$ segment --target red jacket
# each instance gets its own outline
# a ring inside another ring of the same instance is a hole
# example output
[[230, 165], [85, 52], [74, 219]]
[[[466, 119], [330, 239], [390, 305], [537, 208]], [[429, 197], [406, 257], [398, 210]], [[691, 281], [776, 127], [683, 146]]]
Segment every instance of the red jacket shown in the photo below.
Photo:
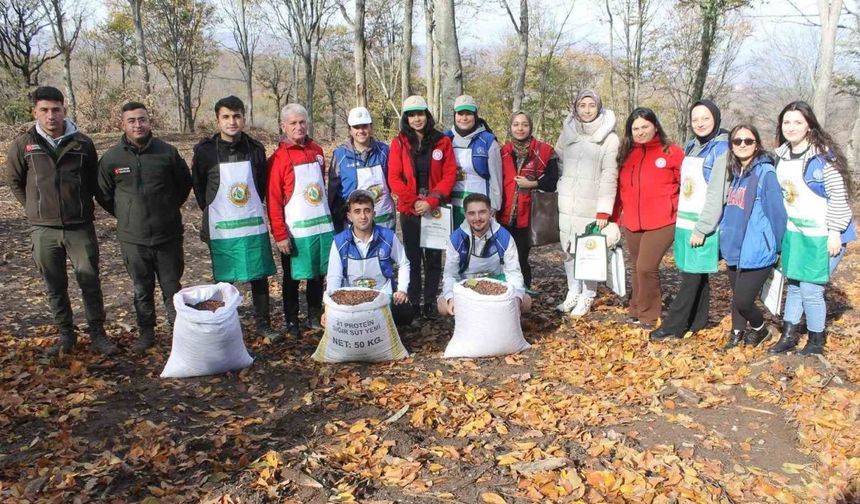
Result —
[[[308, 137], [304, 145], [298, 145], [282, 141], [268, 161], [269, 169], [267, 210], [272, 234], [276, 241], [282, 241], [289, 238], [289, 229], [285, 219], [284, 208], [289, 201], [293, 193], [295, 182], [294, 167], [316, 161], [320, 164], [321, 173], [325, 174], [325, 165], [323, 149]], [[323, 202], [328, 200], [323, 196]]]
[[419, 196], [417, 182], [410, 154], [411, 145], [405, 134], [401, 133], [392, 140], [389, 150], [388, 165], [388, 180], [389, 186], [397, 201], [397, 209], [402, 214], [415, 216], [414, 203], [420, 200], [425, 200], [433, 208], [437, 207], [449, 198], [454, 186], [457, 172], [452, 143], [448, 137], [443, 135], [435, 144], [431, 153], [428, 196]]
[[[501, 153], [503, 177], [503, 199], [501, 215], [497, 218], [499, 223], [517, 228], [527, 228], [530, 224], [530, 217], [532, 190], [519, 190], [515, 179], [518, 175], [529, 177], [533, 180], [539, 179], [543, 174], [554, 153], [553, 147], [549, 144], [532, 139], [527, 160], [518, 172], [513, 153], [513, 144], [508, 142], [501, 149]], [[512, 222], [513, 213], [516, 207], [516, 220]]]
[[658, 136], [644, 144], [635, 144], [620, 168], [619, 172], [618, 191], [622, 226], [633, 232], [658, 229], [675, 223], [677, 215], [681, 165], [685, 156], [682, 150], [677, 144], [670, 144], [665, 153]]

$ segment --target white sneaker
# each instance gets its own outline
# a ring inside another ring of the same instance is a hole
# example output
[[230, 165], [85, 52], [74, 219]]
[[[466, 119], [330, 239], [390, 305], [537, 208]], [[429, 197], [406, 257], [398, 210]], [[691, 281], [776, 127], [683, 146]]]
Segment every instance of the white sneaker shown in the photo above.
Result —
[[564, 301], [556, 306], [556, 310], [564, 313], [568, 313], [577, 305], [580, 295], [569, 291]]
[[573, 309], [571, 310], [569, 314], [571, 318], [579, 318], [587, 314], [590, 310], [593, 302], [593, 298], [583, 296], [579, 296], [578, 301]]

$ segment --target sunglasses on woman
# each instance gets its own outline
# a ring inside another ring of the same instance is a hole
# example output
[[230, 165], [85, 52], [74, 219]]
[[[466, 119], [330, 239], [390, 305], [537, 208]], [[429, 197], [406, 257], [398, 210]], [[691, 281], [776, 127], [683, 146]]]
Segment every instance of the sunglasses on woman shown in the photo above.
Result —
[[752, 138], [736, 138], [732, 139], [732, 144], [736, 146], [746, 145], [747, 146], [751, 146], [755, 144], [756, 140]]

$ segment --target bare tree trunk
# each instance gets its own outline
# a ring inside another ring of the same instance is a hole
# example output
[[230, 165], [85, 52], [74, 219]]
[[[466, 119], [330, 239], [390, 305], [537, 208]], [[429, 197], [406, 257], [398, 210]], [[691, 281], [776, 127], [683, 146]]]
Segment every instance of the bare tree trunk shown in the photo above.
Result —
[[813, 102], [813, 108], [822, 127], [825, 126], [827, 111], [827, 99], [831, 88], [833, 64], [834, 60], [838, 22], [842, 8], [842, 0], [818, 0], [821, 34], [819, 50], [819, 58], [814, 89]]
[[[855, 112], [851, 135], [847, 143], [845, 152], [848, 162], [849, 167], [854, 167], [852, 175], [855, 180], [860, 172], [860, 96], [856, 97], [857, 105]], [[850, 197], [854, 195], [849, 195]]]
[[[304, 64], [305, 76], [305, 101], [304, 105], [309, 114], [313, 115], [314, 111], [314, 100], [315, 74], [312, 56], [309, 51], [301, 55]], [[308, 117], [308, 136], [313, 136], [313, 126], [314, 124], [313, 117]]]
[[609, 31], [610, 35], [609, 40], [609, 62], [610, 70], [609, 74], [610, 94], [610, 101], [612, 109], [617, 109], [615, 90], [615, 74], [614, 67], [615, 63], [614, 50], [614, 43], [615, 39], [614, 30], [614, 18], [609, 0], [605, 0], [605, 5], [608, 17]]
[[403, 41], [401, 63], [401, 101], [404, 101], [407, 97], [411, 95], [411, 77], [412, 55], [412, 32], [414, 0], [404, 0]]
[[71, 55], [81, 29], [82, 21], [80, 15], [71, 14], [72, 28], [72, 33], [66, 33], [66, 21], [69, 16], [66, 11], [68, 4], [63, 5], [63, 0], [49, 0], [42, 4], [48, 14], [55, 43], [58, 51], [63, 55], [64, 81], [67, 102], [69, 106], [69, 115], [72, 120], [76, 120], [77, 104], [72, 80], [71, 67]]
[[365, 17], [366, 10], [365, 5], [365, 0], [355, 0], [354, 43], [355, 82], [356, 106], [367, 107], [366, 61]]
[[426, 97], [432, 115], [437, 116], [435, 108], [436, 104], [434, 91], [436, 88], [436, 83], [438, 76], [435, 63], [436, 59], [435, 26], [434, 0], [424, 0], [425, 26], [426, 34], [425, 43], [426, 47], [425, 62], [425, 77]]
[[[715, 41], [720, 12], [715, 4], [715, 0], [711, 0], [700, 4], [702, 29], [700, 41], [700, 56], [698, 66], [696, 71], [690, 103], [694, 103], [702, 99], [707, 78], [710, 68], [711, 51]], [[684, 130], [686, 132], [686, 124]]]
[[529, 23], [528, 0], [520, 0], [519, 23], [515, 18], [507, 0], [501, 0], [518, 36], [517, 71], [513, 92], [513, 98], [512, 111], [515, 112], [521, 110], [525, 94], [525, 85], [528, 62], [529, 46]]
[[454, 99], [463, 93], [462, 68], [456, 28], [454, 0], [435, 0], [439, 23], [438, 28], [439, 37], [440, 71], [439, 79], [440, 83], [440, 101], [439, 106], [441, 122], [446, 125], [453, 125], [453, 109]]
[[133, 21], [137, 38], [137, 52], [138, 64], [141, 69], [144, 82], [144, 90], [147, 96], [152, 94], [150, 75], [147, 59], [146, 49], [143, 26], [143, 21], [141, 13], [141, 5], [143, 0], [128, 0], [131, 8]]

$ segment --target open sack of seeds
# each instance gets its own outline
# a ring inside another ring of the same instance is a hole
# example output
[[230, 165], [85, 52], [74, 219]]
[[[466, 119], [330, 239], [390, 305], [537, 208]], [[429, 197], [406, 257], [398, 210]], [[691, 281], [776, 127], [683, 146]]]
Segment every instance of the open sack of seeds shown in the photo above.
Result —
[[237, 309], [242, 300], [242, 296], [234, 286], [228, 283], [219, 283], [215, 285], [204, 285], [185, 288], [174, 295], [173, 301], [176, 311], [171, 352], [165, 367], [160, 376], [164, 378], [179, 378], [217, 374], [246, 368], [252, 364], [253, 359], [248, 353], [244, 343]]
[[444, 357], [482, 357], [503, 355], [515, 353], [528, 349], [530, 345], [524, 339], [520, 323], [520, 313], [519, 300], [512, 286], [502, 281], [486, 278], [481, 279], [468, 279], [455, 284], [453, 292], [455, 327], [453, 336], [446, 348]]
[[326, 313], [325, 332], [312, 358], [320, 362], [377, 362], [401, 359], [408, 357], [408, 353], [402, 343], [392, 317], [390, 306], [390, 295], [373, 289], [357, 288], [341, 288], [331, 294], [325, 293], [324, 300]]

